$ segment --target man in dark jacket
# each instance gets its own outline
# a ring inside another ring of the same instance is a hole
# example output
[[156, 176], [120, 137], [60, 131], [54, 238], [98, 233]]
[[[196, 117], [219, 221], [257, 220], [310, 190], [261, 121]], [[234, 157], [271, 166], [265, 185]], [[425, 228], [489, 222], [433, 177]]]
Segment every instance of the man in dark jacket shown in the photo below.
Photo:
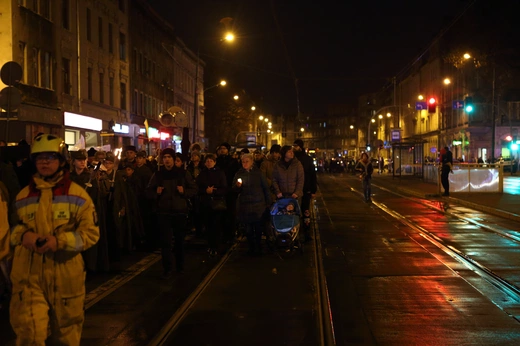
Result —
[[189, 210], [187, 199], [193, 197], [197, 192], [197, 187], [195, 182], [189, 173], [184, 168], [183, 156], [179, 154], [175, 154], [174, 149], [167, 148], [162, 151], [162, 159], [163, 165], [160, 170], [153, 175], [148, 186], [149, 195], [156, 200], [156, 211], [158, 219], [161, 243], [162, 255], [162, 261], [164, 272], [162, 278], [169, 279], [172, 274], [173, 259], [171, 241], [174, 237], [174, 246], [173, 250], [175, 254], [177, 272], [183, 272], [184, 268], [184, 238], [186, 233], [187, 221], [187, 215]]
[[[219, 146], [217, 153], [218, 155], [216, 165], [219, 169], [223, 170], [226, 176], [228, 186], [232, 186], [232, 182], [235, 175], [241, 166], [240, 162], [232, 157], [229, 153], [231, 146], [226, 141]], [[223, 233], [223, 240], [228, 243], [234, 241], [237, 226], [236, 219], [236, 207], [237, 193], [231, 189], [229, 189], [226, 195], [227, 210], [225, 213], [225, 219]]]
[[[302, 163], [304, 170], [304, 183], [302, 201], [301, 209], [304, 214], [310, 209], [310, 202], [315, 196], [317, 189], [317, 184], [316, 171], [315, 166], [313, 160], [310, 156], [305, 153], [303, 141], [300, 139], [294, 140], [293, 150], [297, 159]], [[310, 233], [310, 227], [303, 227], [306, 239], [307, 240], [311, 240]]]
[[444, 193], [443, 196], [449, 196], [449, 175], [452, 170], [453, 161], [452, 157], [452, 153], [449, 149], [448, 147], [444, 147], [441, 151], [441, 156], [440, 158], [442, 166], [441, 167], [441, 182], [444, 189]]

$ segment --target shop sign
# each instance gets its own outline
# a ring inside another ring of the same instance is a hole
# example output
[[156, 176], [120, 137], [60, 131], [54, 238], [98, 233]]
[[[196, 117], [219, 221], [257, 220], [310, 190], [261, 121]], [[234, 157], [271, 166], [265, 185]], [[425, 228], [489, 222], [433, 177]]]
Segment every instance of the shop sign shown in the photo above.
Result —
[[97, 131], [102, 131], [102, 120], [95, 118], [68, 112], [64, 112], [64, 125], [67, 126], [72, 127], [92, 130]]
[[120, 124], [116, 123], [112, 128], [112, 130], [116, 133], [129, 134], [129, 127], [128, 125]]

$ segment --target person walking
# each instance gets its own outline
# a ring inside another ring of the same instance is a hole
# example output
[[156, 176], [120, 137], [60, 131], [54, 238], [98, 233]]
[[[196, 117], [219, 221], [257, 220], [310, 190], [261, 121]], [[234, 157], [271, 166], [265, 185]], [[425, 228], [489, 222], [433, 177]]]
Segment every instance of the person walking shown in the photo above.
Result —
[[275, 165], [273, 171], [273, 176], [272, 185], [277, 198], [287, 197], [297, 199], [299, 204], [301, 205], [301, 198], [303, 194], [304, 178], [304, 172], [303, 167], [299, 160], [295, 159], [292, 146], [286, 145], [280, 149], [281, 158]]
[[236, 174], [233, 180], [233, 189], [238, 193], [237, 214], [239, 222], [244, 225], [249, 245], [248, 255], [259, 255], [262, 253], [261, 246], [261, 240], [264, 229], [263, 219], [269, 209], [271, 202], [269, 187], [266, 178], [255, 164], [253, 154], [244, 154], [241, 158], [242, 167]]
[[[311, 202], [316, 195], [317, 187], [316, 169], [312, 158], [305, 152], [302, 139], [294, 140], [293, 149], [295, 156], [302, 164], [304, 171], [304, 180], [302, 201], [301, 208], [303, 214], [310, 216], [310, 212]], [[310, 222], [302, 225], [306, 241], [312, 240], [310, 226]]]
[[167, 148], [162, 151], [162, 161], [163, 165], [158, 172], [154, 173], [147, 188], [151, 196], [156, 202], [156, 213], [157, 213], [160, 237], [163, 271], [162, 279], [167, 279], [171, 278], [173, 265], [172, 244], [172, 237], [174, 241], [173, 251], [175, 255], [175, 263], [177, 272], [182, 273], [184, 269], [185, 256], [184, 251], [184, 239], [186, 235], [187, 221], [187, 217], [189, 210], [189, 206], [187, 200], [197, 193], [197, 187], [190, 173], [185, 170], [184, 165], [185, 161], [182, 154], [176, 154], [172, 148]]
[[200, 212], [205, 226], [205, 230], [208, 240], [208, 253], [212, 256], [216, 256], [219, 243], [219, 239], [226, 221], [225, 216], [226, 210], [217, 210], [213, 205], [217, 203], [216, 200], [220, 200], [226, 202], [226, 196], [228, 188], [226, 175], [223, 170], [216, 166], [217, 158], [214, 154], [208, 153], [205, 157], [205, 169], [201, 171], [197, 178], [197, 182], [200, 201]]
[[444, 189], [443, 196], [450, 196], [449, 191], [450, 187], [449, 182], [449, 174], [453, 172], [452, 169], [453, 162], [452, 153], [448, 147], [444, 147], [441, 151], [441, 155], [440, 159], [441, 165], [441, 183]]
[[362, 182], [362, 185], [364, 193], [365, 203], [372, 203], [371, 196], [371, 176], [373, 172], [373, 167], [368, 155], [365, 151], [361, 154], [361, 158], [356, 165], [355, 169], [360, 173], [360, 178]]
[[68, 154], [63, 139], [49, 134], [42, 134], [34, 139], [31, 150], [31, 159], [35, 162], [37, 172], [33, 177], [30, 184], [17, 195], [16, 202], [17, 213], [20, 220], [11, 232], [11, 244], [14, 248], [13, 265], [11, 275], [13, 290], [10, 306], [10, 321], [17, 338], [16, 345], [42, 345], [47, 344], [79, 345], [84, 318], [85, 280], [85, 270], [81, 252], [96, 244], [99, 238], [96, 213], [93, 202], [84, 188], [71, 181], [69, 177], [69, 172], [64, 169]]

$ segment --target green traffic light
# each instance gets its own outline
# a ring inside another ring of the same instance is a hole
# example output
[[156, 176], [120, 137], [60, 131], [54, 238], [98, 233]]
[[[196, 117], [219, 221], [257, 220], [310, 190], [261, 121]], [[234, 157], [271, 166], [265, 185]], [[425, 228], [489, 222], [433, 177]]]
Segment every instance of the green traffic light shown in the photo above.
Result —
[[470, 113], [473, 112], [473, 106], [471, 105], [467, 105], [465, 108], [466, 113]]

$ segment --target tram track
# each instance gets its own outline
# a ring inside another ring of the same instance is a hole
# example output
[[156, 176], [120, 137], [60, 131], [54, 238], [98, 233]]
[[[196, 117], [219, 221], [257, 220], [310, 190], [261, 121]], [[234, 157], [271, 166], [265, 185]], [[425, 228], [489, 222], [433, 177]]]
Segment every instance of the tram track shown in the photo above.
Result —
[[[423, 238], [449, 256], [465, 266], [469, 269], [515, 302], [520, 304], [520, 287], [499, 275], [495, 271], [454, 246], [446, 243], [445, 241], [417, 223], [408, 217], [401, 214], [383, 203], [379, 202], [373, 198], [373, 205], [401, 223], [414, 230]], [[397, 196], [411, 200], [415, 203], [420, 204], [443, 215], [448, 215], [458, 220], [472, 224], [486, 231], [519, 243], [520, 243], [520, 237], [498, 229], [480, 222], [440, 208], [435, 207], [415, 197], [410, 197], [384, 187], [378, 186], [372, 183], [372, 186]], [[508, 312], [504, 307], [499, 300], [488, 297], [495, 305], [517, 321], [520, 322], [520, 316]], [[487, 297], [487, 295], [482, 289], [466, 278], [457, 271], [451, 268], [448, 264], [441, 260], [445, 265], [460, 276], [473, 287]], [[362, 197], [363, 192], [349, 185], [350, 190]], [[410, 239], [415, 240], [413, 236], [405, 231], [406, 234]]]
[[[315, 206], [311, 212], [313, 222], [312, 233], [314, 247], [305, 246], [306, 249], [312, 249], [313, 252], [310, 258], [310, 267], [314, 268], [312, 288], [315, 298], [316, 324], [320, 346], [331, 346], [335, 345], [335, 340], [332, 315], [330, 307], [330, 302], [322, 256], [318, 255], [322, 252], [320, 236], [316, 214]], [[227, 263], [238, 250], [240, 244], [240, 240], [233, 245], [214, 267], [202, 280], [197, 287], [185, 300], [166, 323], [162, 327], [160, 331], [146, 344], [149, 346], [155, 346], [171, 344], [173, 334], [183, 321], [190, 313], [194, 306], [204, 293], [210, 286], [212, 282], [223, 269]], [[285, 261], [285, 259], [279, 256], [278, 258]]]

